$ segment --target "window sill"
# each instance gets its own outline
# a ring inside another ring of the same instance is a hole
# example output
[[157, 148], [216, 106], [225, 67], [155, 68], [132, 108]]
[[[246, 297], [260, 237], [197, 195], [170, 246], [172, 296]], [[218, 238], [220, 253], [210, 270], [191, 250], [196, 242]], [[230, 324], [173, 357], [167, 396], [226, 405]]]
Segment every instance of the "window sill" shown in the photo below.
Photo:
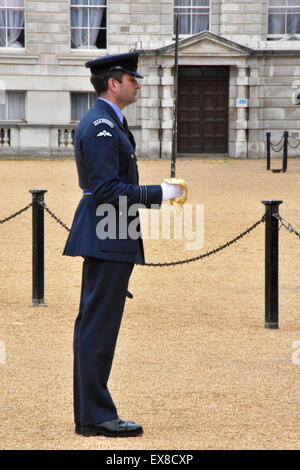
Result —
[[296, 33], [298, 34], [268, 34], [266, 38], [266, 39], [270, 41], [270, 40], [275, 41], [275, 40], [279, 41], [290, 40], [300, 40], [300, 34]]
[[37, 55], [32, 55], [27, 53], [25, 48], [23, 49], [20, 48], [13, 50], [10, 48], [0, 48], [0, 63], [3, 64], [7, 63], [8, 64], [29, 64], [33, 65], [38, 63], [41, 56]]
[[102, 55], [100, 54], [106, 55], [107, 53], [107, 49], [70, 49], [69, 55], [61, 55], [57, 56], [58, 63], [61, 65], [84, 65], [87, 60], [88, 60], [89, 56], [94, 57], [98, 57]]
[[14, 125], [27, 124], [27, 121], [23, 120], [0, 120], [0, 126], [9, 126]]

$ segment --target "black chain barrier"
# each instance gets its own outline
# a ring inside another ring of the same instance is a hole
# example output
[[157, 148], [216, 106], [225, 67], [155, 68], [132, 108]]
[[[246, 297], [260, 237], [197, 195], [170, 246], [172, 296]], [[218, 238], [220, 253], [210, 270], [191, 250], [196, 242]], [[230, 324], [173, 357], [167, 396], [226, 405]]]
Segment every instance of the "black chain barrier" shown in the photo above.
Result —
[[[144, 266], [153, 267], [162, 267], [179, 265], [197, 261], [217, 253], [228, 247], [237, 241], [242, 238], [256, 228], [259, 224], [263, 222], [265, 215], [262, 218], [230, 241], [225, 243], [219, 247], [198, 256], [181, 260], [171, 262], [157, 263], [145, 263]], [[68, 231], [71, 229], [65, 225], [47, 206], [45, 202], [38, 202], [53, 219]]]
[[[290, 223], [279, 215], [278, 207], [283, 201], [270, 199], [270, 200], [261, 201], [265, 206], [265, 214], [260, 219], [237, 236], [217, 248], [211, 250], [197, 256], [176, 261], [159, 263], [145, 263], [145, 266], [152, 267], [163, 267], [181, 265], [204, 259], [223, 250], [244, 237], [252, 231], [263, 222], [265, 223], [265, 328], [274, 329], [278, 328], [278, 245], [279, 233], [281, 226], [285, 227], [290, 233], [294, 233], [300, 240], [300, 233], [296, 231]], [[32, 202], [15, 213], [1, 220], [0, 223], [2, 224], [16, 217], [27, 210], [32, 206], [33, 236], [33, 302], [32, 306], [46, 306], [44, 302], [44, 222], [43, 215], [45, 211], [60, 225], [70, 233], [70, 228], [58, 217], [48, 207], [44, 201], [44, 194], [47, 190], [29, 190], [32, 194]], [[282, 226], [277, 225], [280, 221]]]
[[27, 210], [32, 206], [32, 203], [29, 203], [29, 204], [15, 213], [3, 219], [0, 219], [0, 224], [5, 224], [3, 223], [7, 222], [16, 217]]
[[[272, 143], [270, 140], [270, 145], [273, 150], [274, 151], [278, 153], [283, 149], [284, 143], [283, 144], [284, 139], [284, 135], [283, 135], [280, 140], [280, 141], [276, 143]], [[274, 148], [277, 147], [282, 143], [281, 147], [278, 149]]]
[[197, 261], [203, 259], [219, 252], [223, 250], [239, 240], [256, 228], [260, 224], [264, 221], [265, 215], [263, 217], [236, 237], [220, 246], [205, 253], [199, 255], [195, 257], [184, 259], [186, 260], [181, 260], [173, 262], [157, 263], [145, 263], [144, 266], [155, 267], [162, 267], [179, 265]]
[[70, 228], [59, 219], [47, 206], [45, 202], [39, 201], [38, 202], [51, 217], [59, 224], [69, 232], [70, 232]]
[[[277, 173], [281, 172], [285, 173], [287, 169], [288, 150], [289, 142], [288, 144], [289, 135], [288, 131], [284, 131], [282, 136], [280, 140], [276, 143], [272, 143], [271, 140], [271, 133], [269, 132], [266, 133], [266, 154], [267, 166], [267, 170], [271, 170], [271, 148], [274, 152], [278, 153], [282, 151], [280, 150], [283, 150], [282, 162], [282, 169], [273, 169], [272, 172]], [[277, 148], [275, 148], [279, 146], [281, 147]]]
[[295, 230], [291, 224], [291, 223], [286, 220], [279, 215], [279, 213], [274, 214], [272, 215], [281, 222], [281, 224], [280, 229], [282, 226], [290, 233], [294, 233], [300, 240], [300, 233]]
[[[278, 268], [279, 260], [278, 251], [278, 242], [279, 232], [278, 221], [290, 232], [294, 232], [300, 239], [300, 234], [293, 229], [292, 225], [279, 215], [278, 206], [283, 201], [275, 200], [260, 201], [266, 206], [265, 214], [256, 222], [231, 240], [214, 249], [200, 255], [182, 260], [160, 263], [144, 263], [148, 267], [163, 267], [181, 265], [204, 259], [223, 250], [244, 237], [252, 231], [263, 222], [265, 222], [265, 328], [272, 329], [279, 329], [278, 314], [279, 309], [278, 294]], [[43, 200], [37, 200], [38, 205], [42, 206], [53, 219], [68, 231], [70, 230], [47, 206]], [[43, 297], [39, 302], [43, 301]]]
[[296, 149], [300, 144], [300, 140], [296, 139], [292, 139], [295, 140], [297, 140], [298, 143], [294, 146], [292, 145], [288, 142], [288, 146], [293, 149]]

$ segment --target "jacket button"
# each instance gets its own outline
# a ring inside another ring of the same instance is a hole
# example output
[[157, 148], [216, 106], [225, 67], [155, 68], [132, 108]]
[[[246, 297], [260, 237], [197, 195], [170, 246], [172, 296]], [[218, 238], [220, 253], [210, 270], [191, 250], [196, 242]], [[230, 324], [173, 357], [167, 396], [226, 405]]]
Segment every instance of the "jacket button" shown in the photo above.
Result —
[[135, 155], [133, 154], [131, 154], [131, 158], [134, 159]]

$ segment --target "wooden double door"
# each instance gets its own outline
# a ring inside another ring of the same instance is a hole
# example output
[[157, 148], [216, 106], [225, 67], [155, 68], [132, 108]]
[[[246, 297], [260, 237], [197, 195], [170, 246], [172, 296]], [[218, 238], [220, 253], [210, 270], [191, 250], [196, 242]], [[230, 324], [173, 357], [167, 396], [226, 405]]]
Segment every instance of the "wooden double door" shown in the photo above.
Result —
[[228, 153], [228, 114], [229, 82], [229, 71], [228, 67], [179, 67], [178, 84], [177, 121], [177, 152], [181, 154]]

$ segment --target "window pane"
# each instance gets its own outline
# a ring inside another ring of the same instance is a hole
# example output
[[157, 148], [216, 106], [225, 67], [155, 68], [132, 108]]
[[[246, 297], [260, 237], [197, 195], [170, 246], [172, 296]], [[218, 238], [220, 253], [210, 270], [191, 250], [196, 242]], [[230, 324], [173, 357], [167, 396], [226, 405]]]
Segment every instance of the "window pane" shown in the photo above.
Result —
[[179, 15], [178, 22], [178, 33], [181, 34], [185, 35], [186, 34], [190, 34], [191, 25], [190, 16], [189, 14], [184, 14], [186, 15]]
[[97, 94], [95, 93], [89, 93], [89, 108], [93, 106], [97, 98]]
[[4, 104], [0, 103], [0, 120], [5, 120], [7, 119], [6, 112], [6, 104]]
[[175, 6], [190, 6], [191, 4], [191, 0], [178, 0], [175, 2]]
[[269, 0], [269, 4], [270, 8], [272, 6], [286, 6], [286, 0]]
[[18, 47], [22, 47], [23, 45], [19, 42], [16, 40], [18, 39], [20, 34], [20, 30], [19, 29], [9, 28], [7, 32], [8, 46], [12, 46], [15, 45]]
[[10, 7], [20, 7], [24, 8], [24, 0], [8, 0], [7, 2], [7, 6]]
[[106, 0], [90, 0], [90, 5], [97, 6], [106, 5]]
[[25, 120], [25, 93], [23, 92], [8, 92], [8, 120]]
[[0, 47], [5, 47], [6, 45], [6, 30], [1, 28], [0, 29]]
[[207, 30], [208, 30], [209, 24], [209, 19], [208, 15], [193, 15], [193, 23], [192, 34], [195, 34], [202, 31]]
[[289, 14], [287, 18], [287, 33], [290, 34], [296, 34], [300, 33], [300, 13], [296, 13], [298, 14], [292, 14], [294, 15]]
[[193, 6], [209, 6], [210, 2], [210, 0], [193, 0], [192, 3]]
[[89, 14], [90, 16], [89, 23], [90, 27], [93, 28], [100, 27], [104, 10], [101, 8], [91, 8], [87, 10], [89, 10]]
[[80, 121], [88, 109], [88, 93], [72, 93], [71, 96], [71, 120], [74, 121]]
[[23, 27], [24, 23], [24, 10], [8, 10], [7, 13], [8, 27], [11, 28], [19, 28]]
[[6, 26], [6, 12], [4, 10], [0, 10], [0, 27]]
[[300, 1], [298, 0], [288, 0], [288, 6], [300, 6]]
[[85, 48], [89, 45], [88, 40], [89, 38], [88, 29], [73, 29], [71, 32], [72, 47], [81, 48]]
[[71, 0], [71, 5], [88, 5], [88, 0]]
[[269, 14], [268, 23], [268, 30], [269, 34], [285, 34], [285, 19], [284, 15]]
[[87, 8], [73, 8], [71, 11], [71, 26], [74, 27], [88, 27], [88, 13], [89, 9]]

